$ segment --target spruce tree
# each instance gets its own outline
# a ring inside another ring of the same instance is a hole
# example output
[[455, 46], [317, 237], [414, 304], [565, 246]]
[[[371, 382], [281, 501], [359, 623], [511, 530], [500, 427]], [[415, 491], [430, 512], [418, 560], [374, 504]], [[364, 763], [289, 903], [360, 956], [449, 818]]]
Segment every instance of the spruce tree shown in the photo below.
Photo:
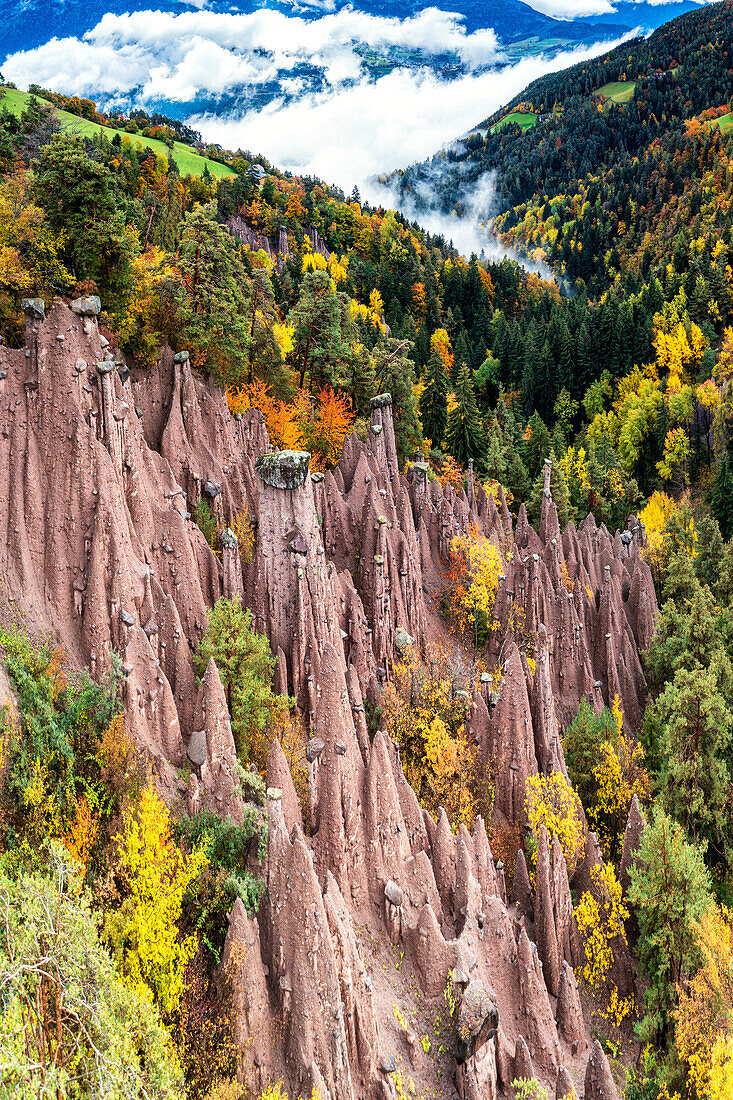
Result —
[[719, 588], [724, 559], [724, 545], [719, 525], [713, 516], [703, 515], [696, 521], [697, 535], [697, 554], [694, 560], [694, 567], [695, 573], [701, 583], [708, 585], [713, 593], [719, 598]]
[[547, 428], [539, 413], [534, 412], [528, 422], [528, 435], [524, 443], [524, 458], [530, 477], [535, 478], [541, 469], [544, 457], [548, 454], [551, 444], [551, 438]]
[[495, 417], [491, 417], [488, 431], [487, 448], [487, 453], [485, 465], [486, 471], [489, 477], [503, 484], [506, 476], [506, 466], [505, 447], [501, 428]]
[[534, 391], [535, 407], [546, 421], [550, 419], [557, 394], [557, 382], [555, 365], [549, 341], [544, 340], [534, 363]]
[[724, 539], [730, 538], [733, 533], [733, 459], [727, 450], [719, 465], [715, 482], [710, 498], [710, 503], [713, 514], [717, 520]]
[[536, 408], [536, 365], [538, 354], [536, 327], [534, 319], [528, 329], [525, 336], [523, 353], [524, 357], [521, 377], [522, 399], [523, 408], [526, 416], [530, 417]]
[[457, 404], [449, 415], [445, 443], [447, 449], [459, 463], [466, 465], [469, 459], [474, 459], [478, 470], [482, 472], [487, 450], [486, 434], [477, 408], [472, 375], [465, 363], [461, 366], [456, 391]]
[[447, 401], [449, 381], [446, 366], [438, 350], [433, 348], [428, 365], [427, 380], [419, 404], [419, 410], [422, 421], [424, 436], [432, 441], [433, 447], [440, 448], [445, 434], [448, 419], [447, 408]]
[[664, 769], [663, 790], [664, 803], [671, 815], [682, 824], [695, 841], [707, 839], [720, 857], [729, 846], [730, 824], [727, 811], [731, 790], [731, 779], [726, 760], [731, 740], [731, 718], [724, 699], [720, 693], [714, 666], [706, 669], [679, 669], [654, 706], [666, 727], [667, 757]]
[[517, 507], [522, 501], [526, 501], [531, 485], [530, 479], [525, 465], [518, 450], [513, 448], [507, 458], [507, 464], [506, 483], [512, 494]]

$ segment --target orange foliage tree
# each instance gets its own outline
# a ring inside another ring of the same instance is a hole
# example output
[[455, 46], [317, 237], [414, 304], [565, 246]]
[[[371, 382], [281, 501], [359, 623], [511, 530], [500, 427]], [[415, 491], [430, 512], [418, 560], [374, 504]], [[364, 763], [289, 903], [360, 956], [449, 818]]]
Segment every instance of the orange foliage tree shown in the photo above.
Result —
[[318, 463], [323, 462], [327, 466], [335, 465], [340, 457], [344, 440], [353, 425], [354, 418], [349, 399], [345, 394], [338, 393], [328, 386], [319, 392], [312, 419], [306, 419], [302, 426], [307, 446]]
[[259, 379], [249, 384], [227, 390], [228, 405], [232, 414], [240, 414], [253, 407], [262, 412], [270, 441], [279, 449], [308, 449], [312, 456], [312, 467], [316, 469], [337, 464], [340, 457], [343, 442], [355, 421], [348, 396], [327, 386], [320, 390], [316, 399], [301, 388], [292, 403], [286, 403], [272, 396], [268, 385]]

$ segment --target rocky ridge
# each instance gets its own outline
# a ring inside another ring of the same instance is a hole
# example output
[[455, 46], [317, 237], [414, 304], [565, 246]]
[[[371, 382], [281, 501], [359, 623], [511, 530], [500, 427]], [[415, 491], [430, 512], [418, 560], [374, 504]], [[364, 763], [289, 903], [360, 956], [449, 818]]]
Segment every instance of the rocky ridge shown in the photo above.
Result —
[[[238, 1036], [251, 1085], [282, 1077], [294, 1097], [319, 1087], [324, 1100], [395, 1097], [408, 1072], [423, 1091], [462, 1099], [511, 1097], [514, 1077], [535, 1076], [559, 1096], [568, 1095], [568, 1081], [588, 1100], [617, 1095], [606, 1057], [590, 1039], [573, 971], [581, 955], [562, 850], [541, 833], [534, 891], [521, 857], [508, 898], [502, 864], [493, 860], [485, 821], [453, 834], [443, 813], [434, 821], [418, 804], [387, 733], [368, 734], [365, 703], [375, 704], [399, 654], [443, 630], [432, 602], [453, 536], [475, 528], [497, 544], [506, 563], [496, 599], [489, 658], [498, 671], [468, 698], [471, 728], [496, 788], [494, 823], [525, 821], [525, 784], [530, 775], [565, 769], [560, 734], [584, 694], [598, 708], [618, 695], [631, 726], [641, 718], [646, 687], [638, 654], [651, 637], [656, 607], [651, 573], [639, 553], [645, 534], [636, 519], [613, 536], [591, 517], [561, 532], [547, 477], [538, 533], [529, 526], [523, 505], [514, 524], [501, 493], [497, 502], [469, 477], [467, 493], [441, 487], [421, 462], [399, 475], [389, 395], [374, 399], [367, 444], [350, 436], [335, 471], [311, 474], [306, 455], [272, 455], [260, 413], [231, 417], [223, 393], [193, 373], [186, 353], [164, 352], [154, 368], [143, 373], [116, 356], [97, 327], [98, 299], [56, 300], [47, 317], [41, 301], [26, 302], [26, 347], [0, 352], [0, 524], [5, 535], [0, 568], [2, 613], [58, 635], [74, 659], [100, 675], [115, 650], [123, 656], [127, 726], [149, 756], [158, 784], [172, 805], [241, 815], [235, 751], [222, 683], [213, 662], [197, 688], [191, 655], [205, 627], [207, 609], [220, 596], [243, 596], [277, 656], [276, 688], [294, 696], [309, 730], [310, 825], [307, 834], [285, 757], [275, 742], [268, 766], [267, 897], [256, 920], [234, 905], [223, 962], [233, 976]], [[225, 527], [246, 508], [256, 533], [252, 562], [242, 562], [234, 536], [225, 532], [220, 558], [213, 554], [190, 513], [203, 496]], [[602, 859], [595, 835], [590, 833], [573, 882], [592, 889], [590, 867]], [[455, 1008], [442, 1036], [418, 1034], [419, 1024], [447, 1003]], [[623, 851], [626, 865], [643, 826], [636, 806]], [[628, 957], [619, 963], [621, 992], [633, 982]], [[392, 1008], [410, 1001], [411, 1020]]]

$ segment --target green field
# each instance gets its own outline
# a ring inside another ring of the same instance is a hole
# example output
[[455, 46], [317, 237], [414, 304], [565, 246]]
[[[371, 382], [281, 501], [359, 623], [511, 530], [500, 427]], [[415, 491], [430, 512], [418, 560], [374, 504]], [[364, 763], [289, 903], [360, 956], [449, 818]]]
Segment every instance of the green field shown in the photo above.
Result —
[[719, 126], [722, 134], [727, 135], [733, 132], [733, 114], [729, 113], [713, 121], [713, 125]]
[[491, 132], [493, 133], [507, 125], [513, 124], [517, 124], [524, 130], [530, 129], [537, 124], [538, 116], [533, 113], [527, 113], [511, 112], [505, 116], [491, 128]]
[[621, 104], [628, 103], [631, 99], [634, 93], [636, 81], [627, 81], [625, 82], [610, 82], [599, 88], [595, 94], [601, 94], [615, 102]]
[[[130, 138], [136, 146], [150, 149], [157, 154], [169, 157], [169, 151], [166, 145], [161, 141], [136, 135], [130, 135], [120, 130], [102, 126], [59, 109], [54, 109], [63, 126], [85, 137], [95, 137], [103, 131], [110, 139], [118, 132], [122, 138]], [[173, 149], [174, 158], [182, 176], [191, 175], [201, 176], [207, 164], [211, 175], [217, 178], [231, 177], [235, 175], [234, 171], [222, 164], [199, 155], [190, 147], [180, 142], [175, 142]], [[14, 89], [7, 89], [4, 96], [0, 97], [0, 108], [5, 107], [14, 114], [20, 115], [26, 106], [30, 97], [27, 93]]]

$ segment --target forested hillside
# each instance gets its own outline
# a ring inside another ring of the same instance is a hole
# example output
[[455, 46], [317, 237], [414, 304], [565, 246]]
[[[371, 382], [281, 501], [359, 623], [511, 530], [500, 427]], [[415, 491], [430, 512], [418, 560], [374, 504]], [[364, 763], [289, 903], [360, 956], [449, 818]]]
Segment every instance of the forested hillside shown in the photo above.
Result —
[[[0, 1053], [15, 1095], [289, 1100], [462, 1095], [466, 1100], [572, 1096], [583, 1081], [585, 1100], [726, 1100], [733, 1081], [733, 922], [733, 235], [733, 3], [727, 0], [678, 19], [649, 38], [533, 84], [458, 149], [400, 175], [404, 192], [430, 187], [447, 210], [461, 187], [494, 170], [503, 208], [494, 225], [508, 244], [550, 265], [558, 281], [543, 280], [514, 262], [468, 259], [402, 216], [270, 165], [255, 152], [214, 150], [222, 177], [193, 161], [195, 134], [161, 117], [102, 118], [89, 100], [0, 98], [0, 515], [5, 541], [0, 568]], [[77, 132], [63, 125], [53, 103], [94, 124]], [[495, 126], [514, 111], [537, 122]], [[43, 969], [50, 936], [55, 973]]]

